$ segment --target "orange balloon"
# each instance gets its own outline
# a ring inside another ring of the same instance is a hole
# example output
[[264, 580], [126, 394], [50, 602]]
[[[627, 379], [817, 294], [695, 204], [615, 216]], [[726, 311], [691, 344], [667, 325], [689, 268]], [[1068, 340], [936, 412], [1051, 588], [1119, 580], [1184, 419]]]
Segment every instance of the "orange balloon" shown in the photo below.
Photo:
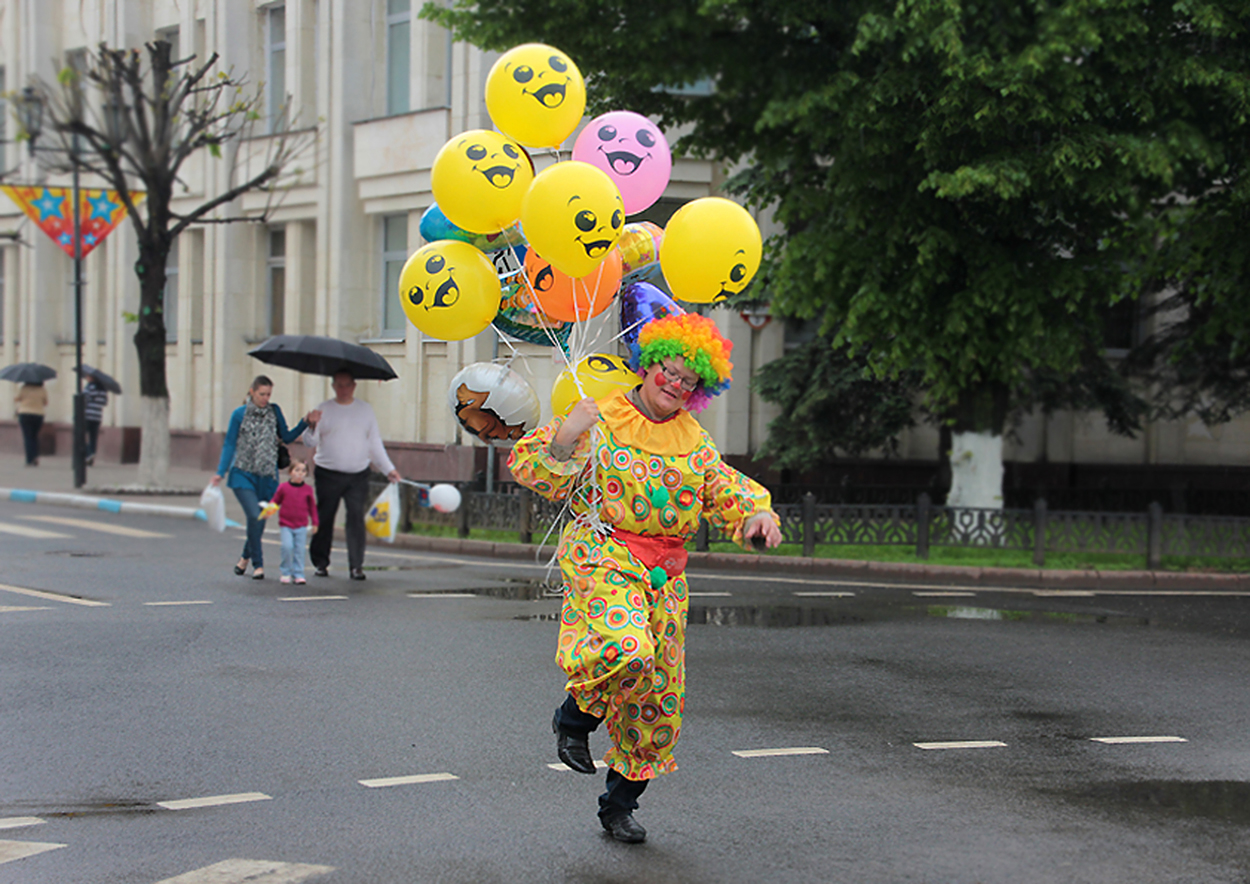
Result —
[[586, 276], [578, 278], [570, 277], [556, 268], [530, 248], [526, 254], [524, 266], [531, 297], [538, 308], [550, 317], [563, 321], [582, 321], [602, 313], [612, 302], [622, 280], [622, 260], [618, 249], [612, 249], [596, 269]]

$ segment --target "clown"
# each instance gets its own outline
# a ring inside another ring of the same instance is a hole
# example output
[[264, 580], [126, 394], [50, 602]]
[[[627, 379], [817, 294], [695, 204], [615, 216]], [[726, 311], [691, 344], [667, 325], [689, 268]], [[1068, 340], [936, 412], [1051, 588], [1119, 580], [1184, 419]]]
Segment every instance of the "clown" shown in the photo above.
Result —
[[508, 466], [518, 481], [551, 500], [569, 500], [574, 517], [565, 529], [558, 548], [564, 595], [556, 661], [567, 675], [566, 698], [553, 717], [558, 757], [575, 772], [595, 773], [588, 737], [603, 722], [609, 735], [607, 790], [599, 799], [600, 824], [618, 841], [642, 842], [647, 832], [631, 815], [650, 779], [676, 770], [672, 751], [679, 738], [684, 704], [684, 639], [688, 600], [685, 542], [697, 532], [701, 515], [744, 547], [756, 537], [772, 548], [782, 540], [768, 491], [724, 463], [710, 438], [691, 415], [730, 386], [730, 346], [708, 317], [685, 314], [657, 319], [644, 326], [633, 349], [631, 364], [643, 378], [637, 387], [612, 392], [599, 403], [584, 398], [565, 416], [524, 436], [514, 447]]

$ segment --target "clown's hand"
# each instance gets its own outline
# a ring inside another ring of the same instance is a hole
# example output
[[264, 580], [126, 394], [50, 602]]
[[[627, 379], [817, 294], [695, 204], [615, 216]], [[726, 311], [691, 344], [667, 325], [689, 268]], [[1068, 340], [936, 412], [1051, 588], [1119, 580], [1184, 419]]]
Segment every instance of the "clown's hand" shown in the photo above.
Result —
[[745, 540], [749, 542], [757, 549], [766, 548], [776, 548], [782, 541], [782, 534], [773, 515], [770, 511], [754, 514], [746, 524], [743, 534]]
[[584, 433], [599, 422], [600, 414], [597, 404], [593, 398], [587, 397], [575, 404], [555, 435], [554, 441], [558, 444], [568, 446], [575, 445], [578, 438]]

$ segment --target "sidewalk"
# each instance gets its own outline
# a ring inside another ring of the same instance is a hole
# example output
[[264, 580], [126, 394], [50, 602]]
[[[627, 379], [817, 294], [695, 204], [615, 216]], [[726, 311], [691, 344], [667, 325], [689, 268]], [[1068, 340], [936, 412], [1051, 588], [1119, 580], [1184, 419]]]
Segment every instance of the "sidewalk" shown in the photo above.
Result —
[[[168, 491], [181, 493], [143, 494], [125, 493], [125, 488], [138, 485], [138, 464], [99, 463], [87, 469], [86, 484], [80, 489], [75, 489], [72, 458], [67, 455], [41, 457], [39, 467], [26, 467], [23, 455], [0, 453], [0, 487], [41, 492], [74, 493], [132, 503], [199, 509], [199, 495], [213, 476], [213, 472], [185, 467], [170, 467]], [[244, 521], [242, 510], [232, 494], [225, 493], [227, 518], [237, 521]]]
[[[811, 558], [692, 552], [689, 557], [689, 569], [833, 579], [874, 583], [915, 584], [973, 589], [996, 587], [1029, 588], [1052, 592], [1177, 591], [1235, 592], [1250, 591], [1250, 574], [1144, 571], [1073, 571], [1020, 568], [968, 567]], [[195, 509], [199, 507], [199, 494], [214, 474], [210, 471], [181, 467], [170, 467], [170, 489], [182, 489], [185, 494], [124, 494], [119, 490], [138, 484], [138, 465], [101, 464], [88, 468], [87, 483], [76, 493], [115, 500]], [[70, 456], [41, 457], [40, 467], [26, 467], [22, 456], [0, 453], [0, 488], [75, 493]], [[539, 548], [531, 545], [406, 534], [398, 536], [392, 545], [369, 538], [370, 545], [483, 557], [535, 560]], [[227, 518], [241, 523], [245, 519], [234, 495], [226, 492]], [[544, 546], [540, 561], [547, 561], [555, 549]], [[341, 540], [342, 528], [335, 531]]]

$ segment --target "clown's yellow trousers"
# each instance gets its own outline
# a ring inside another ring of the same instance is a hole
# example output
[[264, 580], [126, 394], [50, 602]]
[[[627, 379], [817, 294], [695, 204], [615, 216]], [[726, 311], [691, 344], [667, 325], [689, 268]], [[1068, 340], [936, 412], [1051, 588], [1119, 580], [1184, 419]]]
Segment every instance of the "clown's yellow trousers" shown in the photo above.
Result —
[[565, 592], [556, 661], [567, 675], [566, 690], [574, 696], [581, 710], [604, 720], [612, 745], [603, 760], [630, 780], [644, 780], [677, 770], [671, 754], [680, 734], [684, 704], [684, 640], [689, 592], [684, 572], [654, 589], [650, 575], [623, 544], [610, 537], [603, 539], [576, 533], [563, 538], [559, 552]]

